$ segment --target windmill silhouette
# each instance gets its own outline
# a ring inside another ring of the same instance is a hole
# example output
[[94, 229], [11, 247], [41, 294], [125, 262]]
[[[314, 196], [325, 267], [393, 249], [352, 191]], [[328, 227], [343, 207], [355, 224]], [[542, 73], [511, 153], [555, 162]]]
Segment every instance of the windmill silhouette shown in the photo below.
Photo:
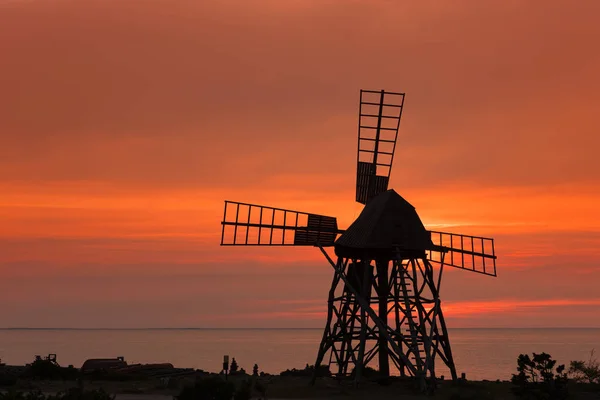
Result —
[[[380, 376], [390, 376], [390, 359], [401, 376], [415, 376], [424, 389], [428, 379], [435, 380], [435, 361], [439, 358], [448, 368], [454, 381], [457, 376], [439, 295], [443, 266], [449, 266], [496, 277], [496, 259], [493, 239], [445, 232], [430, 231], [425, 228], [413, 206], [393, 190], [387, 190], [405, 97], [404, 93], [361, 90], [359, 106], [356, 201], [365, 205], [357, 219], [345, 230], [339, 229], [335, 217], [239, 202], [226, 201], [222, 227], [221, 245], [262, 246], [317, 246], [335, 271], [328, 299], [327, 320], [315, 365], [315, 372], [326, 358], [333, 373], [339, 376], [353, 375], [357, 383], [365, 367], [377, 357]], [[334, 247], [335, 259], [326, 251], [325, 247]]]

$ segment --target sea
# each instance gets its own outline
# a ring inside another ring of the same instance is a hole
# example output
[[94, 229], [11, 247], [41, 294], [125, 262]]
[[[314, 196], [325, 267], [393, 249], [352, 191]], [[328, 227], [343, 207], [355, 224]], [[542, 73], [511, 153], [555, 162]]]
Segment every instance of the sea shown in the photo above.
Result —
[[[322, 336], [322, 329], [0, 329], [0, 361], [9, 365], [23, 365], [32, 361], [36, 355], [56, 354], [59, 365], [80, 367], [87, 358], [111, 358], [122, 356], [129, 363], [170, 363], [179, 368], [194, 368], [217, 373], [221, 368], [224, 355], [235, 358], [239, 366], [250, 372], [256, 363], [261, 371], [274, 374], [293, 368], [303, 369], [306, 364], [314, 364], [318, 347]], [[568, 364], [572, 360], [588, 360], [593, 349], [600, 353], [600, 328], [472, 329], [453, 329], [448, 330], [456, 367], [459, 374], [464, 372], [469, 380], [508, 380], [516, 370], [516, 360], [520, 353], [546, 352], [561, 364]], [[448, 373], [440, 364], [437, 374], [443, 375]]]

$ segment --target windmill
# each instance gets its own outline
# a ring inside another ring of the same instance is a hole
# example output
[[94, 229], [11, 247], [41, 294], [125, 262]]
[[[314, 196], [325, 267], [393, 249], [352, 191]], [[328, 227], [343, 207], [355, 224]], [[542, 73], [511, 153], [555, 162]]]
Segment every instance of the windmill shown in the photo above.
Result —
[[[226, 200], [222, 225], [221, 246], [317, 246], [335, 271], [328, 297], [327, 320], [314, 369], [327, 363], [337, 376], [352, 375], [358, 382], [365, 367], [377, 359], [380, 376], [390, 376], [390, 360], [402, 376], [416, 376], [424, 389], [427, 379], [435, 379], [435, 362], [439, 359], [447, 366], [454, 381], [457, 376], [439, 295], [443, 268], [448, 266], [496, 277], [496, 259], [493, 239], [467, 235], [427, 230], [412, 205], [393, 190], [387, 190], [405, 98], [404, 93], [361, 90], [359, 103], [356, 200], [365, 206], [357, 219], [345, 230], [338, 228], [336, 217]], [[334, 247], [334, 256], [326, 251], [327, 247]]]

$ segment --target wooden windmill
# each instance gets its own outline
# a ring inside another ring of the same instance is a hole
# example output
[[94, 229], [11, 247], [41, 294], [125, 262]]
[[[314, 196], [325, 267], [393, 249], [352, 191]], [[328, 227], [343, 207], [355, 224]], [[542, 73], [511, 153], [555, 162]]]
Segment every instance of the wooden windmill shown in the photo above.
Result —
[[[361, 90], [359, 108], [356, 201], [365, 205], [357, 219], [346, 229], [339, 229], [335, 217], [225, 200], [221, 245], [246, 246], [317, 246], [335, 271], [328, 298], [327, 320], [314, 369], [327, 362], [337, 376], [351, 375], [358, 381], [365, 367], [377, 359], [379, 372], [382, 376], [390, 376], [390, 360], [402, 376], [415, 376], [425, 387], [427, 378], [435, 378], [435, 363], [440, 360], [447, 366], [454, 381], [457, 376], [439, 295], [443, 268], [449, 266], [496, 277], [496, 259], [493, 239], [445, 232], [430, 231], [425, 228], [413, 206], [388, 186], [405, 96], [401, 93]], [[326, 247], [333, 247], [335, 257], [326, 251]]]

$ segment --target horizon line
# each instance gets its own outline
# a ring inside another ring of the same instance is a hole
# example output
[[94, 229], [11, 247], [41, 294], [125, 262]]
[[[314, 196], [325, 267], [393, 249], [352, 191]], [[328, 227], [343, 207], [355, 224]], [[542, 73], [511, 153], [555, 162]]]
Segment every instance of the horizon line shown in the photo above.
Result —
[[[323, 330], [323, 327], [128, 327], [69, 327], [0, 327], [0, 331], [17, 330]], [[456, 327], [448, 328], [449, 330], [468, 329], [476, 330], [493, 329], [503, 330], [516, 329], [600, 329], [600, 326], [564, 327], [556, 326], [554, 327], [551, 326], [547, 327]]]

